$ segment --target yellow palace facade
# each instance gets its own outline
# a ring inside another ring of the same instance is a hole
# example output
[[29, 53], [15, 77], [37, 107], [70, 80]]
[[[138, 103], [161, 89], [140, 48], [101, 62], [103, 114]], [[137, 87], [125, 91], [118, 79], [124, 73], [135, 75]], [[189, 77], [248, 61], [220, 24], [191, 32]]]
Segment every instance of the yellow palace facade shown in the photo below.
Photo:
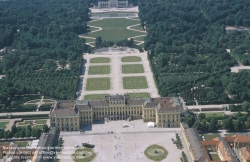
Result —
[[155, 122], [156, 127], [180, 127], [181, 115], [184, 111], [182, 105], [178, 97], [151, 98], [143, 99], [130, 99], [130, 95], [120, 95], [116, 94], [118, 95], [105, 96], [104, 100], [96, 100], [92, 101], [82, 100], [83, 101], [71, 100], [57, 101], [53, 106], [49, 114], [51, 127], [52, 126], [56, 127], [57, 130], [64, 131], [75, 131], [80, 130], [80, 124], [92, 124], [94, 120], [130, 120], [141, 119], [145, 122]]

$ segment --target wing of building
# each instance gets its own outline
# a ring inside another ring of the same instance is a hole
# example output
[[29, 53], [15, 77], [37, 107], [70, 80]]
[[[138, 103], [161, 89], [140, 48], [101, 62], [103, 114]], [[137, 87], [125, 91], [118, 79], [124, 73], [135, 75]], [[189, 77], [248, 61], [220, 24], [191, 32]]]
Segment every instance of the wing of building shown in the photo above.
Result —
[[91, 124], [95, 120], [101, 120], [105, 119], [110, 120], [122, 120], [143, 119], [144, 122], [155, 122], [157, 127], [180, 127], [181, 115], [184, 111], [179, 99], [175, 97], [159, 98], [135, 99], [130, 99], [130, 95], [120, 95], [116, 94], [118, 95], [106, 96], [104, 100], [99, 100], [89, 101], [85, 100], [81, 101], [69, 100], [56, 102], [50, 112], [50, 120], [51, 126], [56, 126], [57, 130], [66, 131], [73, 131], [80, 130], [80, 124]]
[[123, 7], [128, 7], [128, 0], [105, 0], [101, 1], [102, 0], [98, 1], [98, 7], [101, 8], [109, 8], [116, 7], [114, 8]]

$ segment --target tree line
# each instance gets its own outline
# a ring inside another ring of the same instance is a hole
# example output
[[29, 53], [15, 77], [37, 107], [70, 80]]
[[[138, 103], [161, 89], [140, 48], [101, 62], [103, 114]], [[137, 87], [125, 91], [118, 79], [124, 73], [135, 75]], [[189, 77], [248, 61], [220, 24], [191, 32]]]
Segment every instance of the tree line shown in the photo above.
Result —
[[[243, 25], [246, 27], [250, 26], [249, 21], [249, 11], [250, 1], [240, 0], [227, 0], [223, 1], [211, 0], [194, 0], [190, 1], [174, 0], [163, 0], [159, 1], [145, 0], [138, 0], [139, 11], [139, 16], [141, 20], [141, 26], [147, 28], [147, 35], [145, 38], [144, 49], [149, 50], [149, 59], [153, 67], [156, 82], [159, 88], [159, 92], [161, 96], [176, 96], [180, 95], [189, 104], [193, 103], [194, 98], [201, 102], [208, 103], [215, 103], [242, 102], [250, 99], [250, 90], [249, 83], [250, 75], [249, 71], [241, 71], [238, 73], [230, 73], [230, 67], [238, 65], [238, 61], [242, 62], [245, 66], [249, 64], [249, 45], [250, 37], [248, 32], [242, 32], [228, 33], [225, 26], [239, 26]], [[231, 53], [227, 52], [229, 48]]]
[[90, 52], [91, 48], [85, 44], [85, 39], [78, 38], [78, 34], [87, 33], [87, 25], [90, 0], [83, 1], [77, 0], [65, 1], [55, 0], [51, 1], [43, 0], [22, 0], [18, 1], [12, 0], [0, 2], [0, 48], [7, 46], [12, 46], [15, 50], [8, 54], [5, 54], [0, 61], [0, 74], [6, 76], [0, 80], [0, 104], [4, 104], [9, 98], [17, 94], [34, 94], [38, 93], [49, 96], [61, 99], [74, 99], [81, 67], [83, 52]]

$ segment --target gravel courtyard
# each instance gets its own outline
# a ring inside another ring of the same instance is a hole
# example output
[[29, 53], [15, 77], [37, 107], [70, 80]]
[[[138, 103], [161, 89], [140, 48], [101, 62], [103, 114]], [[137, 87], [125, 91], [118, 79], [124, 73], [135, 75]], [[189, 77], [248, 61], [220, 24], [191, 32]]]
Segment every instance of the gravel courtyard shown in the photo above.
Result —
[[[109, 94], [113, 95], [118, 93], [119, 94], [131, 93], [148, 92], [151, 96], [152, 97], [159, 97], [158, 91], [155, 85], [153, 74], [151, 71], [148, 59], [147, 58], [147, 52], [141, 53], [140, 53], [136, 51], [132, 53], [130, 52], [122, 51], [124, 52], [102, 52], [95, 54], [84, 54], [85, 66], [83, 66], [83, 70], [85, 71], [84, 75], [79, 76], [81, 77], [80, 87], [78, 91], [78, 100], [82, 100], [84, 99], [84, 95], [93, 94]], [[142, 64], [144, 69], [144, 73], [132, 74], [123, 74], [122, 71], [122, 65], [136, 64], [135, 63], [135, 62], [123, 62], [122, 63], [121, 58], [127, 56], [136, 56], [141, 57], [142, 61], [140, 62], [136, 62], [137, 65], [138, 64]], [[147, 81], [148, 87], [149, 88], [141, 89], [124, 89], [123, 86], [123, 77], [127, 77], [125, 76], [145, 76]], [[87, 79], [90, 78], [100, 78], [102, 77], [106, 77], [110, 78], [110, 89], [108, 90], [88, 90], [86, 89]], [[110, 74], [96, 75], [90, 75], [88, 74], [89, 66], [96, 66], [98, 65], [110, 65]], [[108, 63], [90, 63], [90, 59], [92, 58], [96, 58], [97, 57], [106, 57], [110, 58], [110, 62]]]
[[[181, 134], [180, 128], [147, 128], [147, 124], [142, 122], [141, 120], [136, 120], [131, 122], [121, 121], [112, 121], [107, 123], [99, 124], [92, 124], [92, 130], [88, 131], [85, 131], [85, 133], [75, 132], [62, 132], [61, 135], [64, 141], [64, 148], [61, 154], [58, 155], [62, 156], [60, 162], [68, 162], [73, 161], [70, 156], [63, 153], [69, 151], [69, 147], [73, 147], [77, 145], [81, 146], [82, 143], [89, 143], [95, 145], [94, 150], [97, 155], [93, 161], [94, 162], [153, 162], [144, 155], [144, 150], [149, 146], [153, 144], [157, 144], [164, 147], [168, 152], [167, 158], [161, 162], [172, 162], [173, 160], [180, 161], [181, 153], [183, 150], [187, 155], [190, 161], [191, 160], [187, 150], [186, 146], [181, 150], [177, 149], [176, 145], [174, 145], [171, 139], [174, 138], [175, 140], [175, 133], [179, 134], [184, 145], [183, 138]], [[122, 128], [122, 125], [125, 123], [130, 126], [126, 128]], [[88, 127], [86, 124], [84, 127]], [[113, 133], [109, 132], [113, 131]]]

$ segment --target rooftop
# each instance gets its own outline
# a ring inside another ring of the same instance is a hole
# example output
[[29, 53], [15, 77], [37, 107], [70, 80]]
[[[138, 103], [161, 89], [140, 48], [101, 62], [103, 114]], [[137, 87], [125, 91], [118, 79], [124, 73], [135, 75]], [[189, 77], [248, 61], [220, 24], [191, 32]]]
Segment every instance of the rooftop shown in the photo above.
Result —
[[182, 111], [183, 109], [178, 98], [174, 97], [164, 97], [162, 98], [153, 98], [146, 100], [146, 102], [144, 104], [144, 108], [156, 107], [158, 112], [175, 111]]

